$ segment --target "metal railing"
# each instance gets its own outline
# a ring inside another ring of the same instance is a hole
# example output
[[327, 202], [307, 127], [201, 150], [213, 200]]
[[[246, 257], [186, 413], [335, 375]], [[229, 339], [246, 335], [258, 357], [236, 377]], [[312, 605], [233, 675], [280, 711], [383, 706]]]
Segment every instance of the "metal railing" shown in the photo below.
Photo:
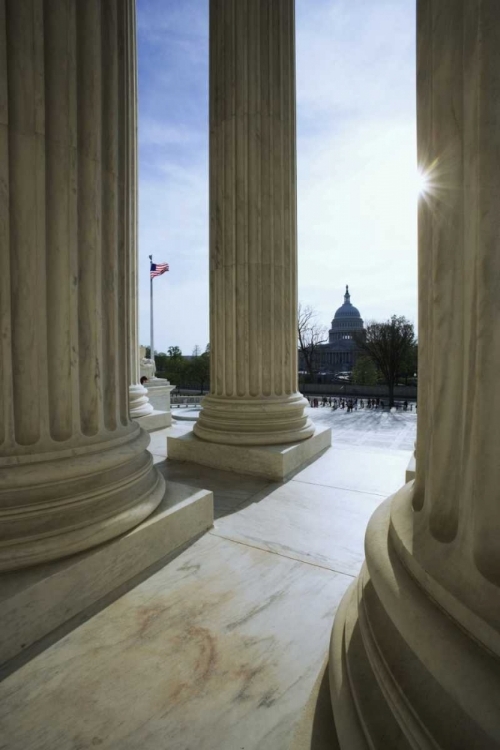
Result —
[[193, 406], [200, 405], [203, 396], [199, 395], [195, 396], [191, 396], [171, 395], [171, 407], [178, 407], [176, 408], [184, 407], [189, 408], [187, 407]]

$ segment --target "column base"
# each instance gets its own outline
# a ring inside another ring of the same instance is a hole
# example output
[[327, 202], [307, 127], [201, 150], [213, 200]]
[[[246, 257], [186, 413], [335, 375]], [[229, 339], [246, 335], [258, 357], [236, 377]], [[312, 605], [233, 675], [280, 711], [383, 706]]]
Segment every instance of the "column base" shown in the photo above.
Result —
[[149, 433], [158, 430], [168, 427], [172, 424], [172, 417], [170, 412], [154, 410], [151, 414], [135, 419], [136, 422], [145, 430]]
[[128, 531], [142, 522], [159, 506], [164, 495], [165, 480], [154, 466], [151, 454], [147, 451], [149, 436], [133, 421], [117, 430], [114, 439], [65, 448], [57, 445], [57, 450], [13, 456], [0, 457], [0, 571], [4, 572], [31, 567], [78, 553], [101, 544]]
[[141, 384], [134, 384], [129, 387], [129, 412], [130, 418], [137, 418], [145, 416], [153, 412], [153, 407], [149, 402], [147, 391]]
[[222, 397], [211, 394], [202, 399], [200, 415], [193, 429], [195, 434], [203, 440], [224, 445], [243, 446], [263, 446], [293, 444], [312, 437], [316, 428], [304, 411], [309, 402], [298, 392], [282, 396], [265, 396], [252, 398], [242, 397]]
[[3, 671], [10, 671], [7, 663], [69, 621], [102, 599], [210, 528], [213, 523], [213, 496], [210, 491], [196, 489], [167, 481], [164, 498], [153, 514], [132, 530], [96, 548], [59, 561], [15, 572], [0, 574], [0, 666], [0, 679]]
[[394, 498], [383, 503], [370, 520], [366, 536], [366, 562], [359, 577], [346, 593], [335, 617], [330, 650], [330, 688], [336, 728], [342, 750], [436, 750], [464, 750], [475, 747], [500, 748], [500, 676], [497, 659], [490, 650], [482, 646], [426, 593], [399, 558], [391, 538], [391, 505], [407, 499], [407, 488], [403, 488]]
[[167, 436], [167, 458], [172, 460], [187, 461], [231, 472], [254, 475], [273, 480], [282, 480], [328, 448], [331, 444], [331, 428], [319, 427], [310, 438], [294, 443], [282, 445], [257, 445], [248, 446], [217, 444], [200, 439], [191, 431], [179, 437]]

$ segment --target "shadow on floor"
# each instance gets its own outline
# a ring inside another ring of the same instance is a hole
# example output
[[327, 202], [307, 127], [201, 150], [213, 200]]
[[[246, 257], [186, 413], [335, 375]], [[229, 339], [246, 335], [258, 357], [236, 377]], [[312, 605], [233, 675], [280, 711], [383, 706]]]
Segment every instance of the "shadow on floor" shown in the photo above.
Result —
[[289, 750], [341, 750], [336, 733], [330, 697], [328, 667], [328, 662], [322, 668], [294, 735]]
[[291, 481], [294, 477], [327, 452], [330, 448], [326, 449], [299, 467], [282, 481], [275, 481], [251, 475], [228, 472], [189, 462], [165, 459], [155, 464], [166, 480], [198, 488], [212, 491], [214, 495], [214, 521], [241, 510], [249, 504], [259, 502], [264, 499], [277, 488]]
[[245, 475], [219, 470], [189, 462], [173, 461], [168, 459], [155, 464], [167, 481], [175, 482], [193, 487], [212, 491], [214, 495], [214, 521], [240, 510], [251, 502], [257, 502], [263, 499], [282, 483], [249, 475]]

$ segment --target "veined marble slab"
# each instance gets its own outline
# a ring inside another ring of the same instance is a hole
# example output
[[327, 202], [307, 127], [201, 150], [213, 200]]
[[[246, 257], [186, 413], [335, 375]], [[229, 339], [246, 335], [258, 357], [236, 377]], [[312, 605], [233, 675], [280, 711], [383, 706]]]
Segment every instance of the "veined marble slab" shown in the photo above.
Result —
[[353, 576], [358, 574], [364, 558], [364, 534], [369, 518], [381, 502], [381, 496], [292, 481], [282, 485], [275, 485], [271, 495], [268, 489], [264, 490], [262, 500], [258, 495], [251, 499], [251, 504], [238, 512], [217, 521], [213, 532], [217, 535]]
[[190, 747], [199, 750], [284, 750], [289, 747], [294, 729], [324, 663], [334, 613], [351, 577], [208, 535], [184, 552], [178, 558], [83, 625], [0, 684], [0, 719], [2, 744], [10, 750], [71, 750], [89, 748], [124, 750], [185, 750]]
[[349, 489], [372, 494], [377, 494], [384, 498], [392, 494], [405, 483], [405, 472], [410, 455], [408, 451], [373, 450], [352, 446], [339, 446], [337, 436], [333, 432], [332, 441], [332, 449], [326, 454], [294, 476], [294, 481], [299, 481], [326, 486]]
[[[32, 568], [0, 574], [0, 665], [7, 663], [25, 650], [92, 606], [124, 584], [211, 527], [213, 522], [213, 497], [210, 491], [169, 482], [166, 486], [165, 496], [159, 507], [139, 525], [126, 533], [97, 547], [69, 557]], [[0, 749], [2, 735], [0, 727]]]

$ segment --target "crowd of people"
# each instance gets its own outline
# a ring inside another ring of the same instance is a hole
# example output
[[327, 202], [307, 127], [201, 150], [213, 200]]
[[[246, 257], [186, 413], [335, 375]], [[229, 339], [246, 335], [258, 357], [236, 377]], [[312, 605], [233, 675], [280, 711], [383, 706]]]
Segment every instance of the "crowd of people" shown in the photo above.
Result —
[[[379, 398], [368, 399], [348, 398], [350, 399], [328, 396], [320, 397], [308, 397], [309, 405], [314, 408], [325, 407], [329, 407], [334, 411], [338, 409], [346, 409], [348, 413], [360, 409], [384, 409], [385, 405], [384, 401]], [[413, 403], [409, 403], [406, 399], [404, 402], [395, 404], [396, 408], [400, 408], [404, 411], [413, 411]], [[415, 411], [418, 409], [415, 403]]]

